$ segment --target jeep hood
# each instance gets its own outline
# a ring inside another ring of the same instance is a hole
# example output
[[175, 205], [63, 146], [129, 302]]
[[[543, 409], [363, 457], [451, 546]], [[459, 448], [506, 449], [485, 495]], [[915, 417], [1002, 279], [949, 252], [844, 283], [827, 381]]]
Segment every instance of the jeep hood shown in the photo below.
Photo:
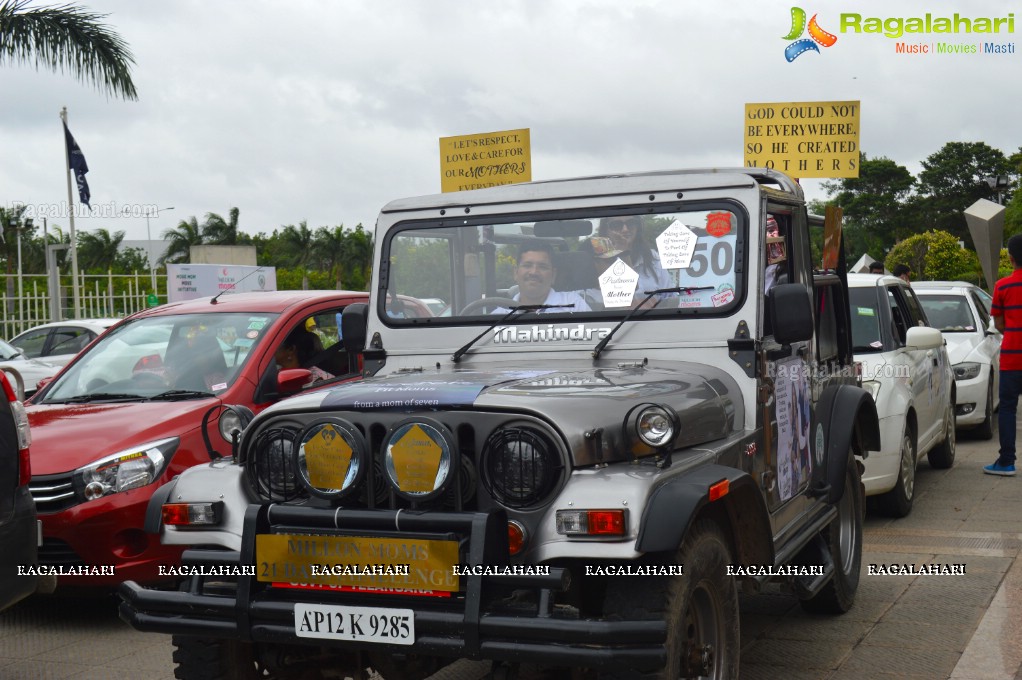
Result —
[[575, 369], [482, 371], [464, 370], [401, 373], [345, 384], [331, 390], [290, 399], [270, 408], [267, 412], [326, 410], [387, 410], [428, 412], [433, 410], [472, 409], [494, 412], [504, 411], [534, 415], [559, 428], [569, 442], [587, 430], [597, 427], [617, 430], [634, 406], [650, 403], [667, 405], [677, 413], [681, 422], [681, 433], [676, 443], [677, 449], [727, 436], [736, 427], [744, 427], [738, 385], [723, 371], [711, 366], [684, 362], [670, 362], [659, 366], [645, 365], [600, 368], [591, 366]]
[[32, 437], [30, 450], [32, 474], [43, 475], [67, 472], [124, 449], [167, 437], [182, 435], [198, 426], [202, 415], [213, 404], [210, 398], [186, 401], [170, 402], [165, 401], [147, 402], [30, 405], [27, 409]]

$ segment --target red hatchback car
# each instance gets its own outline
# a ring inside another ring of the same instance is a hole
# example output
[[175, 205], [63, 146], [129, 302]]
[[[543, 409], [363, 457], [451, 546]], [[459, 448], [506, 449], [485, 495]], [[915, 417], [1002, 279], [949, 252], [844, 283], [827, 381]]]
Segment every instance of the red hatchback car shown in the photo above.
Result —
[[[340, 291], [281, 291], [225, 295], [160, 306], [130, 316], [104, 333], [33, 397], [27, 409], [33, 438], [30, 486], [44, 530], [39, 562], [54, 567], [60, 586], [111, 586], [128, 579], [151, 583], [161, 580], [159, 567], [179, 564], [181, 547], [161, 546], [158, 537], [143, 531], [147, 505], [155, 490], [188, 467], [210, 461], [204, 434], [221, 455], [230, 455], [231, 421], [212, 417], [204, 428], [203, 417], [217, 405], [243, 405], [256, 412], [285, 396], [357, 378], [358, 358], [347, 354], [339, 337], [339, 314], [348, 304], [367, 301], [368, 293]], [[306, 369], [279, 375], [279, 368]]]

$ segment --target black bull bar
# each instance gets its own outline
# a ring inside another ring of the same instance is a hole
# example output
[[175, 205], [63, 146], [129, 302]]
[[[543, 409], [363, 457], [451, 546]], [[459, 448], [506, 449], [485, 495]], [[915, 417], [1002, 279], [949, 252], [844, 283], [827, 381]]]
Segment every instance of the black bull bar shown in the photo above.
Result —
[[[554, 610], [555, 594], [569, 589], [570, 570], [551, 566], [548, 574], [464, 575], [463, 598], [440, 606], [423, 598], [360, 593], [344, 593], [344, 604], [413, 609], [416, 635], [412, 645], [389, 645], [370, 642], [298, 637], [295, 631], [294, 607], [298, 603], [340, 603], [335, 594], [322, 591], [270, 588], [250, 574], [238, 575], [236, 588], [216, 594], [201, 594], [194, 578], [190, 592], [147, 589], [130, 580], [121, 585], [119, 615], [127, 623], [139, 631], [340, 649], [370, 649], [384, 652], [610, 669], [658, 670], [666, 664], [666, 624], [663, 620], [619, 621], [559, 615]], [[453, 533], [468, 539], [468, 563], [478, 565], [507, 564], [506, 518], [503, 512], [430, 512], [346, 509], [342, 512], [319, 508], [251, 505], [247, 511], [241, 552], [191, 549], [184, 553], [183, 564], [193, 566], [256, 565], [255, 545], [257, 534], [290, 529], [297, 531], [351, 531], [413, 534]], [[487, 606], [489, 590], [533, 590], [538, 606], [510, 611]]]

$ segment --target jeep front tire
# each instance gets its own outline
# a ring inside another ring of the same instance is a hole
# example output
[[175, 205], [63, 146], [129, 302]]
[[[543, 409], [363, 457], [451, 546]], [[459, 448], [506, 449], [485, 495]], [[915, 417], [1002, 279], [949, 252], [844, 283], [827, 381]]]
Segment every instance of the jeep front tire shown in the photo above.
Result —
[[739, 654], [739, 614], [737, 588], [734, 577], [728, 575], [728, 567], [732, 565], [731, 550], [723, 532], [715, 522], [704, 519], [696, 522], [678, 551], [676, 563], [683, 566], [683, 575], [671, 577], [610, 579], [604, 605], [605, 617], [616, 620], [647, 620], [661, 618], [667, 622], [667, 666], [659, 671], [648, 673], [633, 670], [603, 671], [600, 678], [674, 679], [685, 677], [738, 678]]

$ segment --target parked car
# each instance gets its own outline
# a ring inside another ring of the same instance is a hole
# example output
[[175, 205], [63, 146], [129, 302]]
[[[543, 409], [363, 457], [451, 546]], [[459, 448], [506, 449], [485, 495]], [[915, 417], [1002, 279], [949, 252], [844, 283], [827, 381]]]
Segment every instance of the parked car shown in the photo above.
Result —
[[[203, 438], [206, 434], [219, 455], [230, 455], [230, 423], [213, 420], [209, 427], [202, 427], [204, 415], [219, 404], [244, 405], [255, 413], [285, 396], [355, 378], [358, 358], [347, 355], [338, 339], [336, 318], [348, 304], [367, 301], [368, 293], [341, 291], [283, 291], [237, 294], [186, 301], [141, 311], [112, 327], [70, 363], [60, 375], [40, 390], [27, 409], [34, 436], [31, 489], [42, 521], [41, 564], [108, 568], [106, 573], [61, 576], [57, 586], [109, 586], [126, 579], [158, 581], [158, 566], [178, 563], [181, 548], [163, 546], [143, 530], [146, 506], [155, 489], [189, 467], [210, 460]], [[316, 352], [297, 369], [278, 371], [277, 353], [291, 332], [308, 333]], [[304, 328], [312, 317], [320, 333], [312, 334]], [[314, 373], [334, 376], [312, 382]]]
[[15, 336], [10, 343], [30, 359], [44, 359], [49, 363], [59, 366], [65, 365], [100, 334], [121, 320], [116, 318], [95, 318], [97, 319], [68, 320], [43, 324], [29, 329]]
[[881, 451], [871, 451], [865, 461], [864, 481], [867, 496], [878, 496], [877, 502], [886, 513], [899, 517], [909, 514], [914, 499], [915, 471], [918, 462], [925, 453], [934, 468], [949, 468], [954, 464], [956, 446], [955, 421], [956, 388], [944, 339], [939, 330], [929, 327], [923, 308], [909, 284], [892, 275], [851, 274], [848, 278], [854, 359], [862, 365], [863, 386], [874, 396], [880, 424]]
[[36, 567], [38, 535], [36, 509], [29, 491], [30, 468], [29, 449], [31, 438], [25, 408], [18, 399], [5, 375], [0, 372], [0, 611], [31, 594], [36, 590], [38, 579], [36, 573], [23, 573]]
[[25, 400], [36, 392], [39, 383], [55, 376], [61, 370], [62, 365], [39, 359], [29, 359], [17, 348], [5, 342], [0, 339], [0, 372], [6, 373], [19, 400]]
[[956, 426], [962, 429], [970, 429], [981, 439], [992, 439], [994, 428], [994, 411], [999, 403], [999, 369], [1001, 334], [993, 325], [990, 313], [991, 296], [976, 285], [965, 282], [939, 282], [931, 281], [912, 284], [932, 326], [941, 330], [945, 337], [956, 383]]

